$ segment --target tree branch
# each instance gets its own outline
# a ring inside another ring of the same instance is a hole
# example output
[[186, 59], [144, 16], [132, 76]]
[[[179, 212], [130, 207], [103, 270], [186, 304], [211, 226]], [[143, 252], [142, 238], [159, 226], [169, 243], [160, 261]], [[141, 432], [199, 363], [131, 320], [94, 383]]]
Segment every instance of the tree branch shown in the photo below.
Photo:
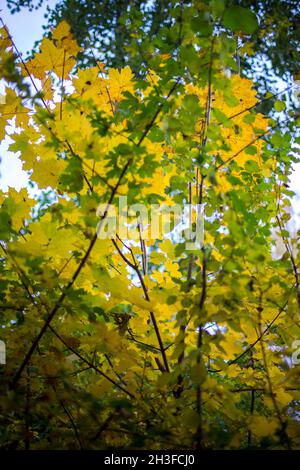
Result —
[[[134, 256], [131, 248], [126, 247], [129, 249], [134, 260], [134, 263], [131, 263], [122, 252], [118, 245], [114, 239], [112, 239], [113, 244], [124, 261], [125, 263], [135, 271], [140, 281], [144, 294], [146, 300], [150, 303], [150, 300], [144, 280]], [[159, 347], [163, 361], [165, 369], [168, 373], [170, 371], [166, 354], [165, 350], [157, 322], [154, 313], [150, 310], [150, 316], [155, 332], [159, 345]]]
[[111, 204], [125, 174], [133, 159], [129, 159], [123, 169], [119, 177], [118, 181], [113, 190], [107, 204], [106, 209], [99, 223], [98, 228], [95, 233], [85, 254], [81, 260], [74, 274], [69, 282], [63, 290], [61, 295], [49, 314], [49, 315], [39, 333], [33, 342], [24, 359], [16, 373], [11, 383], [11, 387], [13, 390], [16, 386], [21, 376], [24, 369], [30, 360], [32, 355], [37, 347], [40, 341], [50, 324], [57, 312], [61, 307], [69, 291], [74, 284], [79, 275], [81, 271], [85, 265], [96, 242], [98, 237], [98, 230], [100, 230], [106, 217], [109, 206]]

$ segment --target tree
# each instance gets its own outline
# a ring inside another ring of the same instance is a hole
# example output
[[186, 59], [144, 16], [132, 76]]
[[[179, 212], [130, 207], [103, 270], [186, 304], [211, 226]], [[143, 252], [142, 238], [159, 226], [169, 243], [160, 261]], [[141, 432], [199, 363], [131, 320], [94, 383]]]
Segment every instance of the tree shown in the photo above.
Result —
[[[236, 47], [237, 55], [242, 47], [248, 51], [246, 55], [241, 54], [241, 64], [246, 70], [253, 71], [253, 53], [260, 57], [260, 67], [255, 69], [255, 78], [259, 77], [266, 84], [271, 81], [270, 67], [278, 76], [286, 78], [298, 74], [299, 54], [299, 2], [295, 0], [274, 0], [264, 1], [234, 0], [207, 1], [197, 2], [166, 0], [157, 0], [153, 2], [142, 0], [128, 2], [120, 0], [109, 1], [61, 0], [52, 9], [48, 7], [46, 32], [57, 25], [60, 21], [65, 20], [71, 25], [72, 31], [77, 41], [84, 48], [79, 58], [81, 64], [93, 64], [94, 56], [100, 53], [105, 63], [114, 67], [123, 67], [128, 64], [136, 71], [140, 71], [140, 64], [137, 59], [147, 68], [146, 58], [153, 48], [167, 47], [168, 41], [163, 44], [157, 38], [166, 35], [176, 16], [179, 25], [181, 15], [188, 17], [190, 5], [194, 3], [202, 14], [197, 21], [196, 29], [207, 35], [207, 23], [205, 19], [205, 12], [209, 12], [211, 4], [220, 16], [226, 7], [232, 9], [232, 24], [222, 24], [230, 32], [230, 26], [234, 25], [233, 32], [237, 33], [241, 18], [239, 8], [248, 8], [256, 14], [259, 20], [259, 27], [255, 32], [251, 30], [252, 35], [250, 45], [246, 37], [240, 37]], [[43, 1], [36, 2], [32, 0], [7, 0], [7, 4], [11, 11], [16, 12], [25, 7], [32, 9], [41, 7]], [[139, 46], [139, 54], [133, 54], [134, 38], [137, 33], [139, 40], [135, 46]], [[170, 45], [173, 51], [174, 43], [171, 39]], [[244, 21], [249, 22], [250, 12]]]
[[[76, 57], [80, 50], [66, 22], [61, 22], [49, 37], [42, 40], [40, 52], [25, 62], [21, 59], [6, 27], [1, 30], [1, 67], [8, 83], [1, 111], [1, 137], [11, 135], [10, 151], [18, 152], [31, 180], [42, 189], [51, 187], [51, 198], [41, 209], [25, 188], [18, 192], [11, 188], [1, 195], [1, 339], [6, 344], [7, 364], [1, 368], [2, 421], [1, 444], [3, 448], [47, 449], [143, 448], [150, 449], [181, 448], [257, 448], [299, 448], [299, 379], [295, 341], [299, 338], [299, 261], [293, 250], [298, 240], [291, 240], [286, 229], [291, 193], [287, 187], [292, 164], [297, 158], [291, 135], [295, 124], [290, 120], [281, 133], [280, 123], [256, 111], [260, 103], [250, 80], [227, 70], [234, 69], [235, 43], [230, 34], [216, 32], [213, 24], [223, 21], [235, 31], [235, 9], [220, 10], [218, 2], [210, 4], [209, 17], [192, 4], [177, 22], [178, 10], [174, 11], [168, 50], [156, 51], [147, 61], [147, 73], [135, 77], [129, 65], [121, 69], [109, 68], [100, 61], [85, 69], [76, 66]], [[177, 209], [188, 203], [204, 207], [204, 240], [201, 244], [199, 218], [193, 209], [185, 222], [190, 221], [194, 234], [186, 241], [181, 235]], [[256, 28], [256, 17], [248, 10], [239, 10], [240, 26], [247, 35]], [[286, 250], [281, 259], [272, 257], [272, 229], [278, 231]], [[173, 210], [170, 228], [166, 222], [155, 227], [155, 218], [164, 207]], [[131, 208], [124, 222], [124, 197]], [[204, 22], [208, 33], [198, 26]]]

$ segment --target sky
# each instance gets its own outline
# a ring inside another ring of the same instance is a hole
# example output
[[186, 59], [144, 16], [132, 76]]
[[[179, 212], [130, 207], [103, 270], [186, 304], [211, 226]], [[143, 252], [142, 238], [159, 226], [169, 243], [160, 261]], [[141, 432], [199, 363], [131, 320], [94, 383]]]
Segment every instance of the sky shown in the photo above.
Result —
[[46, 0], [41, 8], [38, 9], [31, 12], [26, 8], [21, 9], [21, 12], [11, 15], [6, 5], [6, 0], [0, 0], [0, 15], [10, 32], [19, 50], [24, 54], [32, 49], [34, 42], [40, 39], [43, 33], [42, 26], [45, 22], [44, 15], [48, 4], [52, 8], [57, 2], [57, 0]]

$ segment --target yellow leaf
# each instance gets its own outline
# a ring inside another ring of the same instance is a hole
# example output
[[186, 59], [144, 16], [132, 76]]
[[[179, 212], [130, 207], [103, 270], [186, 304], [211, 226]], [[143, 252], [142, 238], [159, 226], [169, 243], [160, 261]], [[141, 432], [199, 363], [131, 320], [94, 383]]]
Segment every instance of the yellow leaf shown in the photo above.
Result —
[[263, 416], [254, 416], [251, 421], [249, 428], [256, 436], [260, 437], [269, 436], [273, 436], [275, 432], [279, 425], [278, 421], [272, 418], [270, 418]]
[[118, 101], [122, 98], [122, 94], [126, 91], [133, 93], [134, 92], [134, 88], [133, 73], [128, 65], [119, 71], [113, 68], [109, 69], [109, 87], [111, 99], [114, 101]]

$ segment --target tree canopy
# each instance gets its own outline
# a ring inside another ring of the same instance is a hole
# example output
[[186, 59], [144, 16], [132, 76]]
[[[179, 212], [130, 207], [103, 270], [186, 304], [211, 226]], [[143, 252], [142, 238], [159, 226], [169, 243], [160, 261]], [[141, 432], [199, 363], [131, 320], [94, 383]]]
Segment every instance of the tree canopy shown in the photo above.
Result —
[[[300, 447], [299, 398], [299, 318], [300, 300], [298, 239], [288, 232], [292, 191], [288, 188], [293, 163], [298, 161], [297, 119], [293, 113], [288, 120], [281, 119], [285, 106], [280, 96], [267, 95], [261, 100], [251, 80], [240, 73], [236, 51], [237, 40], [247, 38], [238, 57], [249, 54], [248, 42], [255, 41], [259, 15], [238, 3], [208, 2], [157, 2], [149, 28], [157, 28], [154, 44], [139, 27], [128, 47], [131, 56], [123, 67], [110, 67], [73, 38], [79, 34], [74, 25], [63, 20], [41, 41], [40, 50], [24, 61], [5, 24], [0, 31], [0, 67], [6, 82], [5, 102], [0, 105], [0, 138], [10, 137], [9, 150], [18, 154], [31, 182], [47, 196], [44, 201], [34, 199], [29, 189], [1, 191], [0, 231], [1, 292], [0, 297], [1, 340], [6, 346], [6, 364], [1, 365], [1, 415], [0, 446], [7, 449], [233, 449], [242, 448], [294, 449]], [[171, 223], [160, 223], [155, 234], [151, 231], [157, 215], [165, 208], [171, 210], [189, 204], [189, 219], [195, 234], [200, 230], [195, 207], [202, 206], [203, 240], [191, 247], [179, 231], [181, 220], [172, 212]], [[112, 208], [120, 222], [113, 236], [105, 236], [113, 224]], [[274, 234], [283, 242], [284, 255], [276, 256]], [[263, 102], [273, 107], [271, 117], [260, 111]], [[127, 224], [119, 203], [125, 199], [128, 206]], [[123, 2], [101, 2], [110, 11]], [[114, 61], [118, 61], [120, 41], [115, 39]], [[142, 17], [132, 15], [131, 19], [137, 26]], [[101, 21], [110, 21], [108, 13]]]
[[[105, 1], [91, 0], [60, 0], [53, 8], [48, 6], [46, 32], [57, 25], [60, 21], [65, 20], [70, 24], [75, 38], [83, 49], [77, 58], [81, 64], [93, 64], [94, 54], [99, 54], [106, 64], [115, 67], [131, 66], [134, 71], [140, 71], [142, 66], [147, 69], [147, 60], [155, 50], [175, 52], [173, 36], [168, 36], [168, 31], [175, 18], [180, 28], [181, 14], [187, 20], [191, 6], [194, 2], [202, 13], [193, 27], [204, 36], [210, 34], [209, 12], [212, 5], [217, 15], [221, 16], [227, 7], [231, 14], [226, 13], [220, 26], [227, 31], [238, 32], [241, 26], [241, 33], [251, 33], [251, 38], [240, 34], [236, 46], [236, 55], [243, 46], [247, 51], [247, 55], [239, 54], [242, 65], [250, 71], [253, 67], [253, 54], [260, 55], [260, 68], [255, 68], [256, 76], [270, 80], [270, 66], [278, 76], [299, 74], [299, 37], [300, 13], [298, 0], [270, 0], [266, 1], [236, 0], [206, 0], [197, 2], [170, 0], [137, 0], [129, 2], [122, 0]], [[47, 4], [46, 0], [6, 0], [11, 11], [16, 12], [24, 8], [39, 8], [43, 3]], [[258, 20], [258, 24], [251, 13], [255, 13]], [[132, 41], [136, 34], [139, 41]]]

